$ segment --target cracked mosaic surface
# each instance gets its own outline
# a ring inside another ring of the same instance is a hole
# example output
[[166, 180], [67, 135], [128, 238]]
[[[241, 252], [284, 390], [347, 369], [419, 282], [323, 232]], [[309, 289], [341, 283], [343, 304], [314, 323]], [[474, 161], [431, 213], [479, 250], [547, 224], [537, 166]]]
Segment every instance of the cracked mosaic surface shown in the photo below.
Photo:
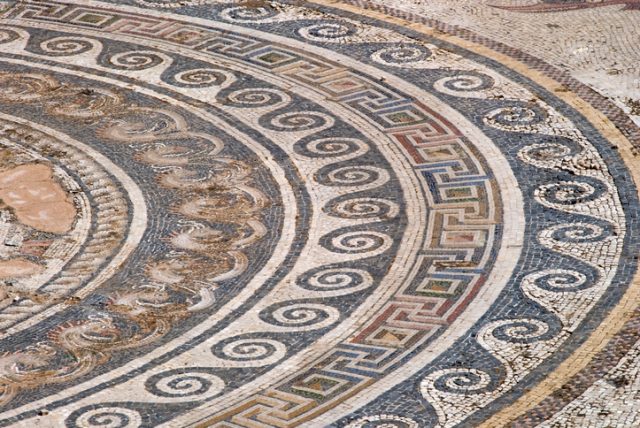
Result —
[[[633, 167], [637, 129], [618, 109], [552, 69], [470, 35], [380, 10], [371, 4], [210, 0], [45, 1], [3, 2], [0, 27], [0, 426], [135, 427], [312, 427], [575, 426], [636, 423], [633, 326], [622, 324], [633, 312], [638, 245], [638, 201]], [[575, 380], [578, 369], [589, 373], [564, 397], [555, 391]], [[601, 353], [621, 344], [627, 346], [603, 367]]]

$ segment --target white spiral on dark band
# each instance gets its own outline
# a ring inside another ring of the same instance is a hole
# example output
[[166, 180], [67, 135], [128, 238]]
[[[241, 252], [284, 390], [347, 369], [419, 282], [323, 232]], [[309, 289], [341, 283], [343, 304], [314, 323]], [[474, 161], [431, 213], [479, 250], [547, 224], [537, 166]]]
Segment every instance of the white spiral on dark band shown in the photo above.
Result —
[[527, 275], [523, 280], [523, 288], [526, 289], [533, 286], [547, 290], [562, 292], [572, 291], [583, 288], [588, 285], [587, 276], [583, 273], [574, 270], [562, 269], [547, 269]]
[[330, 116], [323, 113], [311, 111], [298, 111], [294, 112], [289, 112], [276, 115], [270, 121], [267, 126], [271, 129], [279, 131], [289, 132], [315, 130], [318, 128], [328, 127], [334, 124], [334, 119]]
[[387, 47], [373, 53], [370, 57], [376, 62], [387, 66], [404, 67], [417, 67], [431, 56], [430, 50], [425, 47], [417, 45], [403, 45], [399, 46]]
[[248, 362], [265, 360], [274, 356], [279, 356], [280, 358], [286, 354], [286, 346], [280, 342], [271, 339], [259, 338], [238, 338], [223, 344], [218, 351], [216, 346], [215, 355], [221, 358], [236, 361]]
[[244, 89], [237, 90], [228, 94], [225, 100], [225, 104], [235, 107], [247, 107], [252, 108], [270, 106], [281, 103], [288, 103], [290, 100], [290, 96], [279, 90], [268, 88], [246, 88]]
[[507, 319], [496, 321], [487, 328], [487, 332], [497, 339], [509, 343], [528, 343], [542, 340], [550, 330], [549, 325], [542, 320], [530, 318], [519, 318], [517, 319]]
[[387, 220], [395, 217], [399, 214], [400, 210], [399, 206], [395, 203], [385, 199], [377, 198], [354, 198], [330, 204], [325, 210], [330, 214], [338, 217], [354, 219], [372, 219]]
[[264, 321], [275, 326], [286, 328], [287, 330], [298, 331], [311, 330], [323, 328], [331, 325], [340, 319], [340, 313], [335, 307], [317, 303], [299, 302], [301, 303], [286, 303], [278, 305], [274, 305], [264, 310], [260, 314], [260, 318]]
[[68, 56], [80, 54], [90, 50], [99, 43], [94, 40], [85, 38], [71, 37], [63, 36], [65, 37], [56, 37], [45, 41], [40, 44], [42, 51], [48, 54], [56, 56]]
[[138, 70], [142, 70], [154, 67], [164, 62], [164, 60], [160, 55], [155, 52], [145, 51], [133, 51], [129, 52], [124, 52], [112, 55], [109, 59], [109, 63], [113, 66], [120, 69], [136, 71]]
[[228, 21], [242, 23], [262, 22], [271, 19], [279, 14], [278, 10], [272, 7], [266, 6], [239, 6], [227, 8], [220, 12], [220, 17]]
[[367, 153], [370, 147], [363, 141], [355, 138], [339, 137], [331, 137], [312, 140], [304, 143], [300, 143], [295, 146], [297, 152], [307, 157], [316, 158], [335, 158], [348, 159], [357, 157]]
[[342, 23], [329, 22], [331, 23], [321, 23], [302, 28], [298, 31], [301, 36], [308, 40], [323, 42], [336, 42], [343, 41], [347, 38], [357, 34], [357, 30], [355, 27]]
[[562, 205], [573, 205], [589, 201], [598, 196], [597, 190], [590, 184], [585, 182], [571, 181], [563, 181], [561, 182], [542, 185], [535, 191], [535, 197], [545, 202]]
[[552, 238], [552, 240], [564, 243], [582, 243], [600, 241], [604, 239], [609, 235], [609, 231], [597, 224], [581, 222], [575, 222], [577, 223], [572, 223], [556, 225], [544, 230], [540, 233], [540, 237], [544, 239]]
[[478, 73], [469, 74], [459, 74], [458, 75], [445, 77], [435, 82], [433, 87], [439, 92], [454, 96], [469, 97], [483, 97], [482, 91], [490, 90], [495, 84], [495, 83], [492, 77]]
[[76, 417], [72, 426], [79, 428], [136, 428], [142, 426], [142, 419], [140, 413], [132, 409], [121, 407], [101, 407], [99, 408], [89, 408]]
[[325, 178], [318, 178], [321, 184], [333, 186], [357, 186], [361, 187], [366, 185], [369, 187], [379, 186], [385, 183], [390, 179], [389, 174], [386, 170], [374, 166], [358, 165], [336, 168], [330, 171]]
[[374, 282], [372, 275], [367, 271], [360, 269], [345, 267], [330, 267], [313, 270], [303, 275], [297, 280], [297, 284], [304, 289], [320, 293], [324, 296], [335, 296], [355, 293], [368, 288], [372, 286]]
[[175, 74], [173, 78], [178, 83], [187, 86], [203, 87], [204, 86], [219, 86], [223, 83], [228, 80], [228, 76], [224, 73], [218, 70], [205, 68], [200, 68], [198, 69], [185, 70]]
[[538, 167], [543, 167], [550, 168], [555, 167], [556, 163], [561, 160], [573, 154], [571, 148], [566, 145], [557, 143], [539, 143], [527, 146], [523, 148], [518, 152], [518, 156], [522, 161]]
[[487, 372], [473, 368], [451, 368], [436, 371], [422, 381], [421, 387], [422, 393], [426, 396], [426, 390], [433, 388], [442, 392], [457, 394], [470, 394], [482, 392], [488, 388], [491, 383], [491, 377]]
[[484, 117], [484, 123], [492, 127], [502, 130], [516, 132], [526, 132], [533, 133], [538, 132], [537, 126], [547, 119], [545, 111], [533, 105], [529, 106], [519, 105], [514, 105], [493, 110]]
[[171, 370], [149, 377], [145, 383], [146, 390], [157, 397], [157, 400], [165, 402], [180, 402], [206, 399], [217, 395], [225, 388], [225, 382], [217, 376], [205, 371], [197, 371], [193, 369], [187, 370]]
[[330, 240], [331, 245], [329, 249], [334, 252], [352, 254], [380, 253], [388, 250], [391, 246], [393, 241], [389, 235], [375, 231], [354, 231], [340, 234], [334, 237]]

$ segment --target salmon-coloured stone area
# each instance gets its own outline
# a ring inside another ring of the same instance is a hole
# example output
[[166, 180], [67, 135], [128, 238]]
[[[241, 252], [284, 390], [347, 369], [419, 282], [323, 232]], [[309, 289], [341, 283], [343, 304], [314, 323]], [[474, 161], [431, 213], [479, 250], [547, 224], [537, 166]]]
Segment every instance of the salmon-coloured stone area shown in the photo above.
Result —
[[0, 0], [0, 427], [123, 428], [464, 428], [468, 427], [633, 428], [640, 426], [640, 197], [638, 77], [640, 0]]
[[61, 234], [69, 231], [76, 217], [76, 210], [68, 195], [56, 181], [53, 176], [53, 171], [50, 166], [42, 164], [32, 164], [28, 165], [22, 165], [6, 170], [0, 170], [0, 199], [13, 211], [20, 222], [41, 231]]
[[31, 261], [22, 259], [11, 259], [9, 260], [0, 260], [0, 279], [15, 278], [25, 277], [30, 275], [34, 275], [42, 271], [43, 267]]

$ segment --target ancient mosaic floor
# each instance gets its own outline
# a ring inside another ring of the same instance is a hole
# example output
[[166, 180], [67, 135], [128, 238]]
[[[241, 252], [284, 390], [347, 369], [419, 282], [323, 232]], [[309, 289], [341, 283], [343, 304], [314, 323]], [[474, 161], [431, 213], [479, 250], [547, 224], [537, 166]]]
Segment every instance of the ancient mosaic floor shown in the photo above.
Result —
[[[638, 196], [640, 131], [622, 105], [601, 95], [558, 66], [508, 44], [420, 13], [369, 0], [120, 0], [25, 0], [0, 3], [0, 426], [49, 427], [282, 427], [640, 427], [640, 346]], [[615, 8], [616, 13], [640, 14], [639, 1], [549, 1], [513, 2], [512, 10], [496, 7], [502, 14], [577, 13]]]

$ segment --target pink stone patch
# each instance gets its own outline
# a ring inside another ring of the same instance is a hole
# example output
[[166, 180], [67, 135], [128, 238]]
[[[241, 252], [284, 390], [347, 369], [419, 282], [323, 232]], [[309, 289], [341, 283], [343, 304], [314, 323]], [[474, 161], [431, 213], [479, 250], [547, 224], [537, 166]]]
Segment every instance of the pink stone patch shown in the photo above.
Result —
[[43, 164], [29, 164], [16, 167], [0, 172], [0, 198], [7, 205], [13, 209], [18, 220], [22, 223], [41, 231], [59, 234], [67, 232], [71, 229], [76, 215], [76, 208], [60, 184], [55, 181], [51, 167]]
[[37, 264], [27, 260], [21, 259], [13, 259], [9, 260], [0, 260], [0, 279], [13, 278], [25, 277], [40, 273], [44, 268]]

